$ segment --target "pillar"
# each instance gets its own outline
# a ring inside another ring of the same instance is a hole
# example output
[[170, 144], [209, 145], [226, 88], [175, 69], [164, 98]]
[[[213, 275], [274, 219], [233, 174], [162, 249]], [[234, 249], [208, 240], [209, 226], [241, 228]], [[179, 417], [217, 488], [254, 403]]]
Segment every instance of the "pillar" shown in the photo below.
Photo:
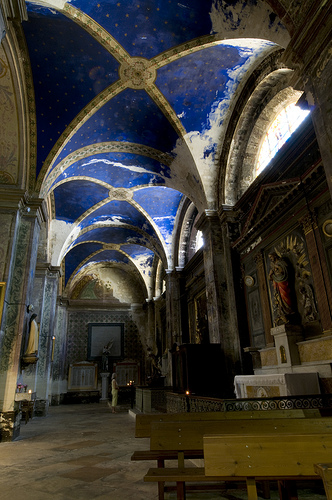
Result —
[[225, 366], [224, 397], [234, 397], [234, 376], [242, 371], [241, 351], [237, 317], [237, 307], [235, 295], [232, 262], [228, 224], [229, 218], [227, 212], [223, 211], [219, 217], [216, 212], [207, 210], [198, 221], [197, 228], [203, 232], [204, 244], [203, 250], [205, 275], [210, 343], [220, 343], [224, 359]]
[[167, 323], [166, 327], [168, 343], [168, 347], [171, 348], [174, 343], [182, 344], [181, 316], [180, 290], [180, 286], [179, 273], [175, 270], [166, 270], [166, 306], [167, 314], [166, 312]]
[[68, 375], [66, 363], [67, 355], [67, 324], [68, 316], [67, 312], [68, 302], [63, 299], [58, 297], [54, 333], [52, 341], [52, 349], [54, 345], [53, 356], [51, 357], [52, 367], [52, 386], [50, 389], [50, 393], [51, 405], [57, 405], [61, 403], [63, 396], [67, 391], [67, 377]]
[[19, 381], [25, 383], [21, 380], [22, 374], [21, 357], [23, 353], [26, 330], [29, 317], [27, 307], [29, 305], [37, 257], [38, 241], [41, 223], [45, 220], [42, 208], [42, 199], [28, 199], [24, 192], [17, 190], [0, 190], [0, 199], [1, 229], [0, 228], [1, 281], [6, 283], [6, 290], [1, 323], [0, 368], [0, 406], [1, 415], [0, 440], [7, 441], [14, 439], [19, 433], [20, 422], [18, 416], [18, 406], [15, 400], [16, 386]]
[[52, 374], [52, 354], [54, 354], [53, 345], [53, 339], [55, 331], [55, 314], [57, 301], [58, 283], [60, 272], [59, 268], [47, 265], [43, 273], [43, 288], [38, 287], [33, 290], [37, 293], [41, 292], [40, 328], [39, 337], [39, 359], [37, 363], [36, 398], [35, 410], [36, 416], [46, 416], [49, 404], [51, 398]]
[[330, 281], [321, 240], [318, 227], [313, 214], [308, 213], [306, 216], [299, 221], [302, 226], [305, 235], [312, 274], [318, 310], [323, 331], [330, 334], [332, 330], [332, 314], [330, 305], [332, 302], [332, 293]]
[[262, 311], [264, 327], [265, 338], [266, 346], [270, 347], [274, 345], [274, 339], [271, 334], [272, 322], [271, 316], [269, 294], [268, 292], [266, 274], [264, 264], [264, 260], [262, 252], [260, 252], [255, 256], [255, 260], [257, 271], [257, 276], [259, 287], [260, 298], [262, 307]]

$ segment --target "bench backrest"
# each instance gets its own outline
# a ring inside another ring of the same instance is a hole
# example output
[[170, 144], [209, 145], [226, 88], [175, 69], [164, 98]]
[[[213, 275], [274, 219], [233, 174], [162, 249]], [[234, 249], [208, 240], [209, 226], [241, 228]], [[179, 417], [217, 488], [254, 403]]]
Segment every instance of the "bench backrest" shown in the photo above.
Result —
[[314, 476], [314, 462], [325, 462], [331, 460], [332, 452], [332, 434], [279, 435], [277, 439], [275, 435], [262, 435], [258, 434], [249, 436], [243, 435], [237, 436], [215, 435], [204, 436], [204, 452], [205, 474], [209, 476], [232, 476], [261, 477]]
[[204, 412], [184, 413], [136, 414], [135, 437], [140, 438], [151, 437], [151, 424], [157, 422], [193, 421], [210, 420], [214, 421], [225, 420], [231, 420], [246, 419], [250, 420], [259, 419], [269, 419], [273, 418], [277, 419], [304, 418], [320, 418], [319, 410], [313, 409], [306, 410], [298, 409], [294, 409], [290, 410], [263, 410], [249, 411], [227, 412]]
[[229, 435], [266, 433], [278, 436], [279, 434], [308, 433], [332, 433], [332, 418], [327, 417], [316, 419], [278, 419], [246, 420], [201, 421], [165, 422], [152, 423], [151, 427], [150, 450], [203, 450], [203, 436], [207, 434], [222, 434]]

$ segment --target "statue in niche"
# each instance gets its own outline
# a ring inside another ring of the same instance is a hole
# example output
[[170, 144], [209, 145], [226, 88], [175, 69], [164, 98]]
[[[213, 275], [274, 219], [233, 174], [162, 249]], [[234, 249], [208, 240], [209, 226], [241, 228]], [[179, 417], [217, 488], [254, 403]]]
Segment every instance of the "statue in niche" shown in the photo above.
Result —
[[300, 284], [299, 291], [301, 295], [302, 299], [302, 304], [304, 313], [304, 317], [306, 322], [315, 321], [317, 318], [317, 311], [313, 291], [310, 285], [306, 283], [302, 282]]
[[108, 344], [103, 347], [102, 356], [102, 370], [105, 372], [109, 371], [109, 359], [108, 359], [112, 349], [114, 341], [114, 339], [111, 339], [108, 343]]
[[287, 363], [287, 359], [285, 347], [282, 344], [280, 347], [280, 355], [281, 363]]
[[274, 292], [275, 325], [288, 324], [295, 316], [294, 291], [291, 289], [289, 273], [289, 266], [287, 262], [275, 252], [271, 252], [269, 255], [270, 263], [269, 280], [273, 282]]
[[150, 372], [150, 376], [147, 377], [149, 386], [150, 385], [158, 385], [159, 380], [160, 382], [161, 374], [160, 357], [153, 352], [151, 348], [152, 347], [147, 347], [147, 354], [148, 368], [148, 372]]
[[22, 360], [26, 363], [36, 363], [38, 360], [38, 356], [39, 334], [39, 326], [36, 320], [37, 314], [33, 313], [31, 317], [29, 324], [29, 331], [28, 344]]

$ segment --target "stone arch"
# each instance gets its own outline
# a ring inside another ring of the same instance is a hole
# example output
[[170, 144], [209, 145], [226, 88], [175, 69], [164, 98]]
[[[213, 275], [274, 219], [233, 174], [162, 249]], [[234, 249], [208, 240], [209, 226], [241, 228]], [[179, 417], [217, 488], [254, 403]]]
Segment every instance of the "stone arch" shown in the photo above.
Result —
[[[274, 61], [270, 60], [268, 64], [263, 65], [252, 84], [250, 96], [246, 95], [246, 100], [240, 111], [233, 115], [229, 129], [227, 149], [224, 153], [223, 158], [224, 165], [221, 167], [219, 199], [219, 205], [226, 205], [233, 206], [255, 179], [255, 167], [261, 142], [270, 124], [283, 107], [300, 97], [302, 93], [292, 88], [291, 83], [293, 71], [284, 67], [279, 61], [280, 53], [275, 55]], [[243, 102], [243, 95], [238, 101]]]

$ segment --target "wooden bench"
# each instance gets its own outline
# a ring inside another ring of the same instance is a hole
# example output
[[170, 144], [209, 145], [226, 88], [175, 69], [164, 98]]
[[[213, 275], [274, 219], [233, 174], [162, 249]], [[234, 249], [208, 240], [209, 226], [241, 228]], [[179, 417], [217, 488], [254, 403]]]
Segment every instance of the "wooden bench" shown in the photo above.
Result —
[[332, 463], [320, 463], [314, 465], [314, 469], [317, 474], [322, 478], [324, 485], [325, 491], [327, 498], [327, 500], [332, 500]]
[[[319, 476], [314, 473], [314, 462], [326, 459], [332, 455], [332, 434], [318, 434], [279, 435], [277, 440], [275, 435], [240, 435], [236, 436], [216, 435], [204, 436], [204, 455], [205, 467], [181, 468], [160, 468], [150, 469], [144, 478], [145, 481], [168, 482], [176, 482], [177, 488], [177, 499], [182, 500], [186, 498], [185, 482], [208, 482], [217, 481], [246, 482], [248, 496], [248, 500], [257, 500], [256, 481], [277, 481], [281, 485], [282, 481], [309, 480], [320, 480]], [[288, 492], [280, 486], [279, 491], [281, 500], [289, 499]]]
[[180, 459], [184, 451], [193, 450], [202, 450], [203, 457], [203, 436], [207, 434], [216, 434], [235, 435], [242, 434], [246, 435], [262, 433], [280, 435], [278, 434], [309, 433], [332, 433], [332, 418], [326, 417], [327, 418], [309, 419], [274, 419], [252, 420], [237, 420], [178, 422], [160, 422], [151, 424], [150, 450], [158, 451], [173, 450], [177, 450]]
[[[243, 419], [254, 420], [262, 418], [266, 419], [273, 418], [280, 419], [320, 417], [319, 411], [314, 409], [304, 410], [299, 409], [291, 410], [262, 410], [250, 411], [228, 412], [198, 412], [190, 413], [186, 412], [182, 413], [136, 414], [135, 431], [135, 437], [140, 438], [151, 438], [151, 424], [169, 422], [184, 422], [236, 420]], [[165, 460], [177, 460], [179, 457], [177, 449], [173, 450], [161, 449], [156, 450], [146, 450], [136, 451], [131, 455], [131, 460], [135, 461], [156, 460], [158, 467], [165, 467]], [[195, 459], [203, 458], [203, 445], [201, 440], [199, 450], [190, 449], [184, 451], [183, 455], [183, 459]], [[159, 496], [159, 500], [164, 500], [164, 483], [158, 483]]]
[[[289, 481], [308, 479], [315, 480], [320, 477], [315, 474], [314, 463], [328, 460], [332, 453], [332, 434], [314, 434], [279, 435], [277, 440], [275, 434], [268, 435], [232, 436], [204, 436], [204, 450], [205, 474], [209, 476], [215, 476], [220, 479], [231, 476], [235, 478], [245, 478], [247, 485], [248, 500], [257, 500], [256, 481], [264, 479], [266, 480]], [[282, 499], [283, 492], [279, 490]]]
[[157, 422], [170, 422], [210, 420], [220, 420], [267, 419], [276, 418], [274, 419], [307, 418], [320, 418], [320, 414], [319, 410], [313, 409], [304, 410], [300, 409], [294, 409], [290, 410], [263, 410], [249, 411], [227, 412], [210, 412], [176, 413], [144, 414], [137, 414], [135, 424], [135, 437], [142, 438], [150, 437], [151, 433], [151, 424]]
[[[172, 459], [178, 459], [178, 468], [171, 471], [164, 473], [160, 473], [160, 469], [164, 467], [164, 463], [158, 463], [158, 469], [150, 469], [144, 480], [157, 481], [156, 477], [164, 477], [163, 474], [175, 474], [177, 470], [185, 471], [185, 464], [184, 460], [188, 458], [203, 458], [203, 436], [207, 434], [218, 434], [233, 435], [262, 433], [280, 435], [278, 434], [307, 433], [332, 433], [332, 418], [306, 419], [301, 419], [292, 419], [234, 420], [208, 421], [156, 422], [151, 424], [150, 453], [160, 453], [159, 459], [162, 454], [172, 452]], [[159, 499], [163, 498], [164, 487], [165, 479], [160, 479], [158, 483]], [[265, 482], [263, 485], [263, 495], [267, 499], [269, 488]], [[210, 478], [199, 477], [198, 481], [210, 481]], [[190, 456], [191, 450], [195, 456]], [[189, 474], [194, 474], [191, 470]]]

